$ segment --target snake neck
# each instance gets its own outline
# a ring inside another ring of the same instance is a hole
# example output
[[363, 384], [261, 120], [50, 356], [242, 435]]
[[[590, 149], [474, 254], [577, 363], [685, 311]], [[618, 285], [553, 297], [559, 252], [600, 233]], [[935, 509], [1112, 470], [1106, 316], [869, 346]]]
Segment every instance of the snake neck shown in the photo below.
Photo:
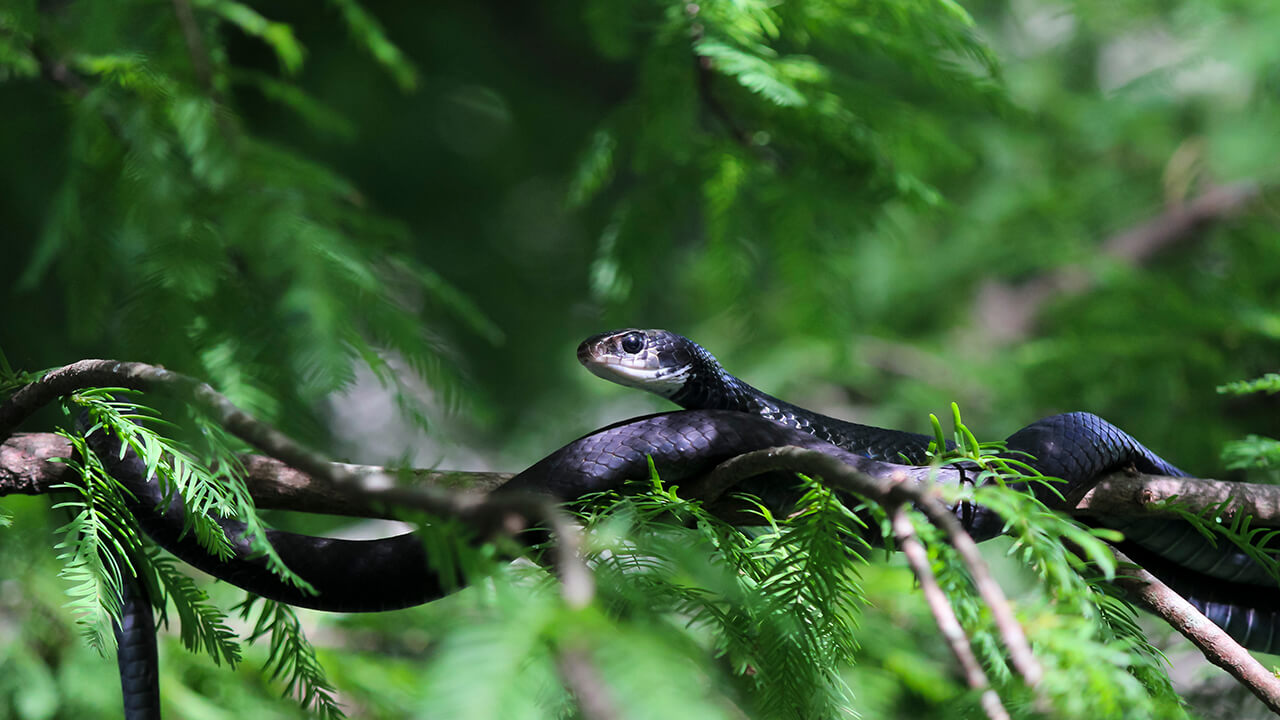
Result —
[[932, 438], [922, 435], [864, 425], [826, 416], [776, 398], [748, 384], [726, 371], [710, 352], [688, 340], [685, 349], [691, 357], [687, 381], [668, 398], [685, 409], [722, 409], [761, 415], [781, 425], [801, 431], [860, 455], [892, 462], [928, 462], [926, 451]]
[[694, 357], [687, 379], [669, 399], [685, 409], [719, 409], [749, 412], [758, 412], [756, 398], [763, 393], [724, 370], [710, 353], [695, 344]]
[[669, 398], [685, 409], [722, 409], [761, 415], [782, 425], [801, 430], [831, 442], [831, 434], [823, 430], [834, 425], [849, 429], [877, 429], [827, 417], [779, 399], [752, 386], [726, 371], [710, 353], [694, 343], [690, 343], [694, 357], [688, 379], [680, 389]]
[[686, 349], [691, 356], [689, 373], [683, 385], [668, 398], [685, 409], [713, 409], [730, 410], [764, 415], [772, 419], [781, 414], [784, 406], [793, 411], [808, 412], [770, 396], [736, 377], [725, 370], [711, 353], [695, 343], [687, 341]]

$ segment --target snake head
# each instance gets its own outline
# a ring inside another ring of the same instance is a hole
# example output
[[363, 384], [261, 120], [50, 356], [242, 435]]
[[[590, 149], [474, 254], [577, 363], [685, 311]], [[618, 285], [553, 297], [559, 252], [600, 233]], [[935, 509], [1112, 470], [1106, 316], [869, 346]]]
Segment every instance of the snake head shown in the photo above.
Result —
[[581, 343], [577, 352], [579, 361], [591, 372], [600, 377], [622, 385], [643, 389], [668, 398], [679, 392], [698, 370], [698, 365], [708, 357], [714, 364], [714, 359], [701, 347], [680, 335], [662, 329], [624, 329], [591, 336]]

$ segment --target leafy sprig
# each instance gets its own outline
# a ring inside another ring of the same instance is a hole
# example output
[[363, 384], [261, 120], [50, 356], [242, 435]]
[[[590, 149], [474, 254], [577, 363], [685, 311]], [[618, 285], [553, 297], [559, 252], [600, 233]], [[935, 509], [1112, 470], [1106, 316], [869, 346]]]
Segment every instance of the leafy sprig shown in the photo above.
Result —
[[293, 609], [288, 605], [251, 596], [238, 607], [241, 618], [247, 621], [253, 617], [254, 608], [261, 604], [246, 642], [252, 643], [264, 637], [269, 639], [269, 647], [266, 668], [271, 674], [272, 679], [282, 681], [285, 687], [284, 694], [294, 696], [301, 705], [327, 720], [336, 720], [344, 716], [335, 696], [336, 690], [329, 680]]
[[[71, 581], [72, 607], [90, 644], [102, 650], [111, 642], [110, 624], [120, 617], [123, 582], [141, 582], [161, 592], [151, 594], [153, 604], [165, 619], [170, 601], [177, 612], [182, 642], [189, 650], [206, 653], [218, 663], [238, 664], [242, 653], [225, 615], [191, 579], [179, 571], [173, 559], [144, 544], [142, 533], [123, 499], [127, 491], [107, 471], [79, 433], [64, 433], [81, 459], [68, 461], [80, 480], [64, 487], [73, 495], [56, 506], [73, 512], [73, 519], [62, 528], [63, 576]], [[207, 459], [197, 459], [192, 450], [151, 426], [166, 427], [152, 408], [120, 397], [130, 392], [116, 388], [84, 391], [69, 397], [71, 405], [83, 409], [90, 422], [84, 433], [109, 432], [121, 438], [121, 453], [132, 449], [143, 461], [146, 474], [158, 482], [166, 496], [182, 498], [188, 531], [212, 554], [229, 558], [232, 546], [217, 518], [235, 517], [244, 523], [249, 544], [284, 581], [306, 588], [306, 583], [288, 569], [269, 542], [243, 481], [243, 470], [235, 454], [236, 445], [221, 427], [193, 413], [193, 422], [208, 449]], [[324, 718], [342, 717], [327, 678], [293, 611], [285, 605], [265, 601], [247, 641], [269, 636], [268, 666], [273, 678], [282, 679], [286, 692]], [[240, 607], [246, 620], [255, 602], [251, 598]]]

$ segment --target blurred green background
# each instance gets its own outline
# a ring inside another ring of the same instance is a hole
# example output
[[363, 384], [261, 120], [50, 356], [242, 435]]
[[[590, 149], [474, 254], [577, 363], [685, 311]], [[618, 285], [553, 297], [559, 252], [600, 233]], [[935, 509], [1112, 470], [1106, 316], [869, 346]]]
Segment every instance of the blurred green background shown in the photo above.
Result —
[[[1270, 2], [967, 2], [934, 1], [415, 3], [47, 2], [7, 1], [0, 10], [0, 318], [0, 345], [12, 366], [32, 370], [96, 356], [153, 362], [207, 379], [241, 404], [337, 457], [515, 470], [590, 428], [666, 405], [588, 376], [572, 359], [581, 338], [616, 326], [665, 327], [699, 340], [736, 374], [775, 395], [842, 417], [919, 432], [954, 400], [981, 438], [999, 438], [1045, 414], [1086, 409], [1107, 417], [1189, 472], [1232, 479], [1217, 457], [1224, 442], [1251, 433], [1280, 436], [1275, 396], [1218, 396], [1217, 385], [1275, 370], [1280, 348], [1280, 44], [1280, 16]], [[372, 361], [389, 392], [364, 368]]]

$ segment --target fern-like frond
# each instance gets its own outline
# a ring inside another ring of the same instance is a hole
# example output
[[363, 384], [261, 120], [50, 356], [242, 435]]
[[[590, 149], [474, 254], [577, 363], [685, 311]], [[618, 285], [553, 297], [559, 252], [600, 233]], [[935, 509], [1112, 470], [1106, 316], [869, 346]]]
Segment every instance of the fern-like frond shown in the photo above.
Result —
[[229, 558], [233, 552], [231, 542], [215, 518], [233, 518], [245, 523], [247, 538], [253, 551], [263, 556], [269, 568], [285, 581], [306, 590], [308, 584], [289, 569], [269, 542], [243, 479], [243, 472], [230, 439], [220, 427], [199, 416], [192, 418], [211, 452], [212, 462], [202, 462], [185, 446], [160, 434], [143, 423], [160, 422], [154, 411], [138, 403], [120, 399], [132, 391], [108, 388], [82, 391], [70, 397], [70, 401], [86, 411], [93, 425], [87, 432], [100, 428], [117, 436], [122, 442], [121, 453], [127, 447], [137, 453], [145, 465], [145, 473], [155, 478], [166, 497], [181, 497], [186, 510], [184, 515], [185, 531], [191, 531], [202, 547], [219, 558]]
[[1159, 504], [1161, 510], [1170, 511], [1197, 530], [1206, 540], [1215, 545], [1221, 540], [1233, 545], [1269, 574], [1276, 582], [1280, 584], [1280, 545], [1276, 541], [1280, 534], [1280, 530], [1267, 526], [1253, 527], [1253, 516], [1233, 508], [1233, 503], [1229, 500], [1214, 504], [1196, 512], [1173, 497]]
[[233, 0], [195, 0], [194, 5], [203, 10], [216, 14], [248, 35], [259, 39], [272, 49], [283, 70], [290, 74], [300, 71], [305, 55], [305, 50], [295, 37], [289, 25], [269, 20], [252, 7]]
[[1229, 442], [1224, 445], [1221, 454], [1222, 462], [1230, 469], [1268, 469], [1272, 470], [1280, 468], [1280, 442], [1275, 439], [1250, 434], [1243, 439]]
[[1280, 391], [1280, 373], [1267, 373], [1261, 377], [1247, 381], [1235, 381], [1219, 386], [1216, 391], [1222, 394], [1241, 395], [1259, 393], [1273, 394]]
[[88, 449], [81, 436], [63, 433], [81, 461], [67, 460], [68, 467], [79, 476], [78, 482], [61, 485], [57, 489], [67, 492], [67, 497], [53, 506], [71, 513], [71, 519], [58, 530], [63, 539], [55, 545], [64, 568], [58, 574], [71, 584], [67, 591], [71, 598], [68, 604], [87, 643], [102, 653], [115, 645], [111, 625], [120, 618], [124, 583], [132, 582], [137, 573], [130, 560], [141, 555], [140, 532], [120, 497], [121, 488]]
[[395, 80], [401, 89], [406, 92], [414, 90], [417, 86], [418, 74], [412, 63], [396, 45], [387, 37], [381, 24], [356, 0], [331, 0], [341, 13], [344, 21], [353, 37]]
[[247, 621], [252, 617], [255, 606], [261, 605], [247, 642], [252, 643], [264, 637], [268, 637], [269, 651], [266, 667], [272, 678], [282, 680], [285, 686], [285, 694], [295, 697], [302, 705], [326, 720], [338, 720], [344, 716], [336, 700], [335, 692], [316, 656], [314, 648], [307, 639], [296, 614], [289, 605], [251, 597], [239, 606], [240, 616]]
[[155, 550], [150, 550], [147, 555], [151, 566], [177, 614], [181, 640], [189, 651], [206, 653], [218, 664], [225, 663], [233, 668], [241, 659], [240, 645], [233, 629], [227, 625], [227, 615], [209, 601], [208, 594], [189, 577], [180, 571], [174, 559]]

